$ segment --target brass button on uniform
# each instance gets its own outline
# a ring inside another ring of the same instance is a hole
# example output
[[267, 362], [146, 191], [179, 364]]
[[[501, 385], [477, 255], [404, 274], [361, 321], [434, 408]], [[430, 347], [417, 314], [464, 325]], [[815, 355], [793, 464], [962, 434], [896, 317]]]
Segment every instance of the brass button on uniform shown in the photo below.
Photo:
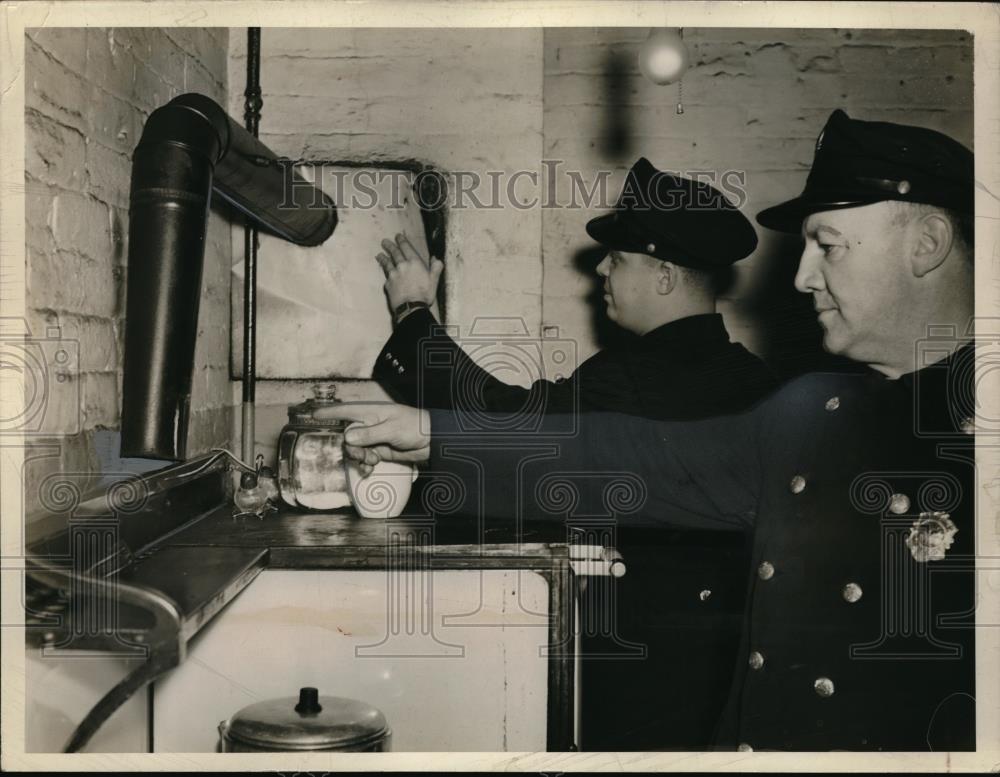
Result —
[[820, 697], [827, 698], [834, 694], [834, 685], [831, 679], [824, 677], [819, 677], [814, 682], [814, 690]]
[[752, 670], [760, 670], [764, 665], [765, 661], [763, 656], [759, 651], [754, 651], [749, 654], [748, 664]]
[[646, 247], [646, 252], [651, 254], [655, 252], [656, 251], [656, 247], [655, 243], [648, 243]]
[[910, 500], [905, 494], [895, 493], [890, 496], [889, 511], [897, 515], [902, 515], [908, 512], [910, 505]]
[[975, 433], [975, 420], [972, 416], [962, 418], [959, 424], [959, 428], [961, 432], [971, 435]]
[[775, 572], [774, 565], [767, 561], [763, 561], [758, 567], [758, 575], [761, 580], [768, 580], [772, 578]]
[[707, 601], [711, 596], [713, 592], [709, 589], [705, 589], [699, 592], [699, 598], [701, 602]]
[[404, 368], [401, 364], [398, 368], [398, 372], [401, 374], [404, 373]]
[[799, 494], [803, 492], [806, 486], [806, 479], [800, 475], [796, 475], [791, 480], [789, 486], [790, 489], [793, 494]]
[[835, 396], [827, 400], [825, 404], [825, 409], [828, 411], [833, 411], [837, 410], [840, 406], [840, 401], [839, 397]]
[[387, 360], [391, 360], [393, 358], [391, 352], [387, 352], [385, 356], [386, 361]]
[[745, 743], [740, 743], [737, 748], [737, 751], [742, 752], [753, 752], [753, 748], [749, 744]]
[[906, 180], [902, 180], [897, 185], [897, 191], [901, 194], [905, 194], [909, 192], [911, 188], [910, 182]]
[[842, 588], [842, 596], [845, 601], [849, 603], [854, 603], [858, 601], [862, 598], [863, 592], [861, 586], [854, 582], [850, 582]]

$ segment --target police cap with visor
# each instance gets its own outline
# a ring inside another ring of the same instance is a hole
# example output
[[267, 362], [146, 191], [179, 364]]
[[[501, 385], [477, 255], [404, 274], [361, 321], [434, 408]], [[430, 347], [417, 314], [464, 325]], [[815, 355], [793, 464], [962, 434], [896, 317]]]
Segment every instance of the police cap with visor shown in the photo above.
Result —
[[934, 205], [971, 216], [974, 211], [974, 168], [972, 151], [946, 135], [930, 129], [886, 122], [874, 122], [852, 119], [841, 109], [832, 113], [817, 140], [813, 163], [802, 194], [793, 199], [762, 211], [756, 217], [759, 225], [782, 232], [799, 233], [804, 219], [810, 214], [822, 211], [863, 206], [889, 200]]
[[751, 254], [757, 245], [757, 235], [751, 222], [718, 190], [708, 184], [658, 170], [645, 158], [640, 158], [629, 171], [613, 212], [590, 220], [585, 227], [589, 235], [607, 248], [630, 253], [642, 253], [683, 266], [705, 270], [713, 270], [725, 267]]

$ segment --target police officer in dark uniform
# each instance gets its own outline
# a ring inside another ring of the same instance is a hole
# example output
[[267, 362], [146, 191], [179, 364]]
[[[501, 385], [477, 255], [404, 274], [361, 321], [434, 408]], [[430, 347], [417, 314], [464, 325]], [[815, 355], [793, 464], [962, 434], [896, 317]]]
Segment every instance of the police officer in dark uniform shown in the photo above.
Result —
[[[870, 366], [864, 375], [808, 375], [791, 382], [746, 414], [695, 422], [653, 422], [617, 414], [593, 414], [581, 419], [580, 437], [555, 461], [524, 470], [521, 492], [530, 500], [541, 477], [583, 469], [641, 474], [645, 491], [622, 519], [680, 526], [743, 526], [754, 533], [749, 589], [733, 686], [717, 735], [718, 747], [741, 750], [970, 750], [976, 748], [974, 444], [976, 428], [975, 351], [973, 333], [973, 156], [948, 136], [918, 127], [855, 120], [836, 110], [821, 134], [805, 189], [799, 197], [758, 214], [762, 225], [804, 234], [805, 244], [795, 283], [814, 300], [827, 349]], [[473, 441], [459, 414], [439, 411], [424, 419], [412, 407], [389, 406], [350, 412], [365, 424], [347, 438], [352, 445], [384, 444], [381, 457], [430, 459], [430, 466], [476, 482], [466, 463], [450, 458], [444, 445]], [[477, 472], [502, 467], [508, 452], [496, 447], [476, 464]], [[536, 501], [524, 509], [539, 515], [547, 508]], [[663, 704], [672, 704], [669, 688], [663, 688]]]
[[731, 342], [716, 306], [713, 274], [750, 255], [758, 243], [753, 225], [710, 184], [664, 173], [641, 157], [630, 170], [613, 212], [589, 221], [586, 231], [609, 251], [596, 270], [603, 279], [609, 318], [637, 337], [627, 345], [602, 351], [585, 361], [569, 378], [557, 381], [539, 380], [528, 389], [504, 383], [477, 366], [438, 324], [430, 310], [436, 291], [441, 262], [423, 260], [405, 237], [383, 241], [384, 252], [377, 257], [387, 275], [386, 290], [397, 323], [376, 362], [372, 375], [396, 400], [416, 406], [502, 413], [537, 408], [539, 412], [574, 412], [580, 410], [607, 410], [663, 419], [707, 417], [746, 409], [775, 387], [775, 379], [763, 362], [738, 343]]
[[[629, 171], [614, 210], [587, 223], [587, 233], [609, 251], [596, 269], [603, 280], [608, 317], [636, 337], [626, 344], [603, 350], [585, 361], [566, 381], [539, 380], [529, 389], [505, 384], [476, 365], [439, 326], [428, 308], [432, 268], [415, 255], [406, 238], [385, 242], [379, 261], [387, 272], [386, 292], [401, 318], [376, 363], [373, 375], [394, 398], [416, 406], [517, 413], [608, 410], [657, 419], [695, 419], [737, 412], [754, 404], [777, 386], [771, 371], [741, 344], [731, 342], [720, 314], [716, 312], [715, 275], [751, 253], [757, 245], [756, 231], [744, 215], [710, 184], [664, 173], [641, 157]], [[582, 723], [590, 747], [603, 750], [698, 749], [708, 746], [728, 689], [744, 600], [748, 545], [744, 531], [665, 530], [661, 528], [617, 526], [613, 536], [589, 537], [587, 541], [613, 544], [625, 557], [629, 571], [623, 579], [593, 578], [580, 599], [583, 616]], [[661, 684], [669, 684], [687, 712], [683, 720], [672, 720], [671, 710], [663, 705]], [[630, 699], [624, 710], [603, 702], [610, 693]]]

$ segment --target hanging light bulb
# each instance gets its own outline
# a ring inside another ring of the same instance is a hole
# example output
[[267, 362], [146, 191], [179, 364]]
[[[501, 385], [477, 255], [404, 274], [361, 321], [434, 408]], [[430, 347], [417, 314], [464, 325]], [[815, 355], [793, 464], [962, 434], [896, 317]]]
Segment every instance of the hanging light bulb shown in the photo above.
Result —
[[655, 84], [662, 85], [673, 83], [682, 76], [688, 65], [688, 51], [678, 30], [671, 28], [653, 28], [640, 50], [638, 60], [640, 70], [645, 77]]

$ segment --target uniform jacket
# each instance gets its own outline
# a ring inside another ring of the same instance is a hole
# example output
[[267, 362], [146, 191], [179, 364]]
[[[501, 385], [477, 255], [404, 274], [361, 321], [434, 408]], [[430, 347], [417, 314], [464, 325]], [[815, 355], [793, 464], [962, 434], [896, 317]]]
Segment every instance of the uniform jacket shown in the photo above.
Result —
[[[742, 533], [618, 529], [600, 541], [615, 546], [624, 556], [631, 572], [622, 579], [592, 578], [580, 599], [584, 615], [582, 683], [585, 689], [581, 713], [587, 748], [604, 750], [703, 749], [708, 745], [725, 700], [739, 636], [739, 617], [745, 599], [746, 539]], [[374, 376], [398, 400], [417, 406], [450, 408], [471, 397], [483, 411], [516, 413], [527, 408], [554, 413], [570, 413], [577, 409], [615, 411], [648, 418], [694, 419], [736, 412], [754, 404], [777, 385], [766, 365], [741, 345], [731, 342], [720, 314], [695, 315], [666, 324], [624, 346], [598, 352], [563, 382], [537, 381], [530, 389], [504, 384], [476, 365], [424, 309], [403, 319], [377, 360]], [[630, 699], [624, 711], [603, 701], [609, 692]], [[682, 714], [665, 704], [658, 686], [668, 685]]]
[[[879, 375], [811, 375], [795, 380], [747, 413], [695, 423], [656, 422], [608, 413], [584, 416], [574, 437], [551, 437], [552, 458], [528, 463], [512, 437], [508, 446], [480, 447], [475, 468], [455, 458], [457, 450], [487, 441], [460, 413], [432, 412], [432, 470], [457, 476], [472, 499], [491, 479], [519, 471], [517, 511], [536, 518], [566, 520], [565, 499], [553, 499], [553, 483], [587, 471], [618, 475], [631, 497], [581, 494], [592, 514], [600, 501], [622, 521], [686, 527], [743, 526], [753, 533], [749, 588], [734, 681], [716, 738], [720, 748], [807, 750], [959, 750], [975, 748], [974, 604], [974, 522], [973, 349], [967, 346], [943, 361], [894, 381]], [[547, 438], [535, 434], [531, 444], [540, 447]], [[670, 688], [663, 688], [663, 704], [670, 704]]]
[[690, 419], [734, 412], [751, 406], [776, 386], [775, 379], [764, 363], [740, 344], [731, 342], [719, 313], [692, 316], [663, 325], [623, 347], [601, 351], [584, 362], [571, 376], [559, 382], [539, 380], [528, 389], [503, 383], [475, 364], [426, 310], [417, 310], [405, 318], [396, 328], [377, 359], [372, 376], [398, 401], [419, 407], [450, 408], [462, 405], [463, 398], [477, 396], [475, 410], [502, 413], [542, 407], [546, 412], [567, 413], [580, 409], [621, 412], [648, 418]]

